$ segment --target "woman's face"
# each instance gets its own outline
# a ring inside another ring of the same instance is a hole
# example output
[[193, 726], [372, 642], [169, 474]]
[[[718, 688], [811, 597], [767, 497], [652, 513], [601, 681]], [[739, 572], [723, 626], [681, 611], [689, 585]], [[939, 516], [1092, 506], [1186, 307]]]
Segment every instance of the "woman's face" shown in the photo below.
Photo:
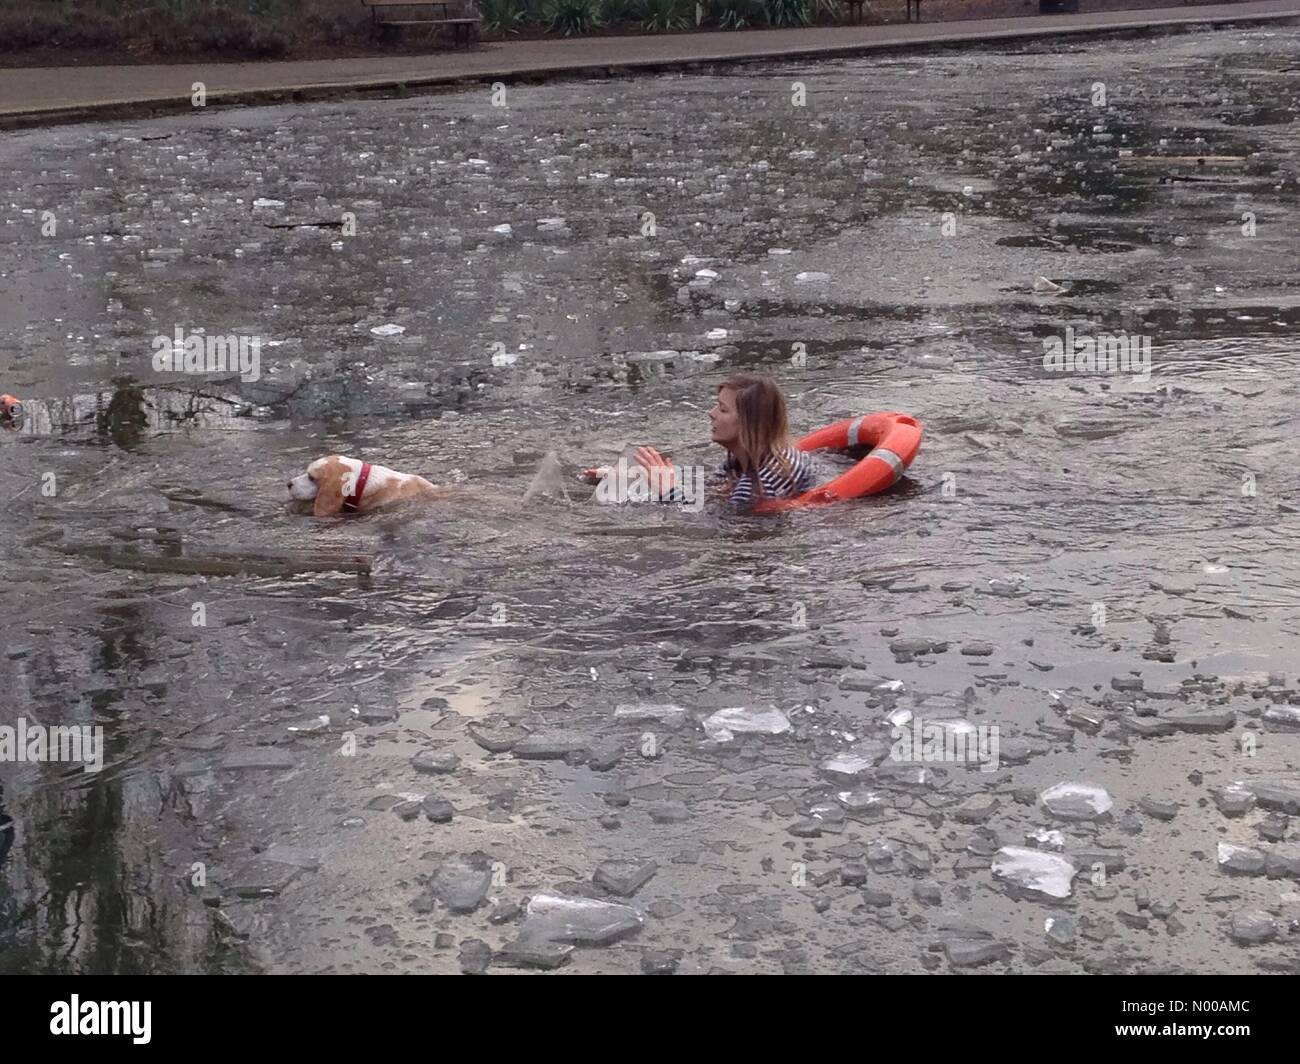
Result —
[[709, 411], [709, 416], [711, 423], [711, 437], [713, 442], [729, 448], [739, 440], [739, 421], [736, 409], [736, 395], [733, 389], [722, 388], [718, 391], [715, 403]]

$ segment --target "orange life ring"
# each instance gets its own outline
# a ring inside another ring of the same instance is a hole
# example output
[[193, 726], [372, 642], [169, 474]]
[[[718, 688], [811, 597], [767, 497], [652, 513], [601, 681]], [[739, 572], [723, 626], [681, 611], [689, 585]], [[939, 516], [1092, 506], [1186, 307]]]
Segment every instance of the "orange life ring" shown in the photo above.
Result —
[[845, 450], [857, 446], [868, 446], [873, 449], [850, 469], [826, 483], [797, 496], [785, 499], [760, 500], [754, 507], [755, 512], [775, 512], [812, 505], [820, 505], [879, 493], [893, 485], [910, 465], [919, 450], [923, 433], [921, 424], [910, 416], [895, 412], [883, 412], [842, 420], [806, 436], [795, 443], [798, 449], [807, 452], [819, 450]]
[[22, 402], [16, 397], [9, 394], [0, 395], [0, 417], [11, 418], [16, 418], [22, 415]]

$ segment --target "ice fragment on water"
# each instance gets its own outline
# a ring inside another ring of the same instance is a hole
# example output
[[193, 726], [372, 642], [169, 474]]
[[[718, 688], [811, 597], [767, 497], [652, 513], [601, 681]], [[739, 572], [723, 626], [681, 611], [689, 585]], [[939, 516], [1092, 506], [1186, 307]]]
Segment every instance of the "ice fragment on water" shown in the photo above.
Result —
[[997, 852], [992, 863], [992, 870], [994, 875], [1024, 889], [1056, 898], [1070, 897], [1071, 892], [1071, 882], [1075, 873], [1075, 866], [1063, 857], [1038, 850], [1016, 847], [1003, 847]]
[[1055, 815], [1064, 819], [1089, 820], [1102, 816], [1109, 811], [1114, 802], [1104, 788], [1089, 783], [1063, 782], [1045, 790], [1039, 796], [1040, 801]]
[[779, 735], [789, 731], [791, 726], [785, 715], [775, 708], [760, 710], [743, 707], [733, 707], [717, 711], [703, 721], [705, 734], [711, 739], [722, 742], [730, 741], [736, 733], [749, 734]]

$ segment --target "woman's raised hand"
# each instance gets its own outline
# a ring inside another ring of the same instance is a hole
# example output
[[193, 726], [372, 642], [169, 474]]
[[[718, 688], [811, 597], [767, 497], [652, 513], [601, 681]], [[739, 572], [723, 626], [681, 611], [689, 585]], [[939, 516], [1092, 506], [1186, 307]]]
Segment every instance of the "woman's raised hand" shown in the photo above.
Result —
[[648, 470], [656, 466], [671, 466], [670, 461], [662, 456], [653, 447], [638, 447], [634, 457], [638, 463]]
[[671, 463], [654, 449], [649, 447], [639, 447], [635, 453], [635, 461], [648, 472], [652, 496], [659, 498], [673, 490], [675, 486], [675, 471]]

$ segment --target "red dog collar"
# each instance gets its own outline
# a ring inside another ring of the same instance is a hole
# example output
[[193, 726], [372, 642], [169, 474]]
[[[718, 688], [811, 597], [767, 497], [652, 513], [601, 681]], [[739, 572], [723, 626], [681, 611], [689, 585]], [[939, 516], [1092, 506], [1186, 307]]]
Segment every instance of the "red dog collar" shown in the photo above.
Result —
[[371, 470], [371, 463], [363, 463], [357, 477], [353, 493], [344, 500], [344, 507], [353, 510], [358, 510], [360, 501]]

